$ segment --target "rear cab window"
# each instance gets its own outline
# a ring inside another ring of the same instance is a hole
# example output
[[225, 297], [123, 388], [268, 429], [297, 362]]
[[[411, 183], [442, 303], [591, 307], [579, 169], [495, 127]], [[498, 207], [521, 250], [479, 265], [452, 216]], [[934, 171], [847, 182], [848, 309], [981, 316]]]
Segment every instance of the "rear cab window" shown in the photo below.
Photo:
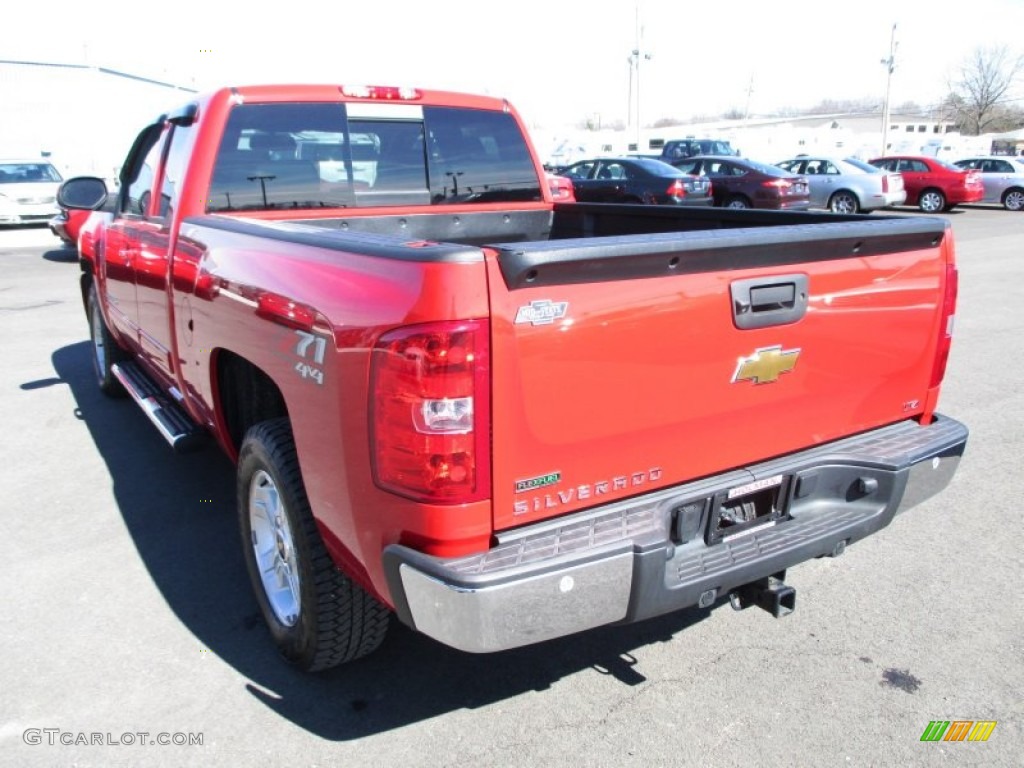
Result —
[[541, 185], [529, 150], [513, 115], [494, 111], [404, 104], [340, 103], [237, 104], [231, 111], [218, 151], [207, 202], [207, 212], [252, 211], [426, 205], [484, 202], [542, 201]]

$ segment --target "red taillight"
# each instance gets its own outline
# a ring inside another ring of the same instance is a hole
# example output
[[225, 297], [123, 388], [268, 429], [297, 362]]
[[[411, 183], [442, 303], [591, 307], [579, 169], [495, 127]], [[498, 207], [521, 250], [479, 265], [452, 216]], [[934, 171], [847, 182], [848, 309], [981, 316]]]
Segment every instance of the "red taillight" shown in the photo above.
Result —
[[667, 195], [674, 198], [685, 198], [686, 194], [685, 186], [682, 180], [676, 179], [669, 187], [667, 190]]
[[889, 193], [889, 175], [882, 175], [882, 193]]
[[775, 188], [781, 191], [786, 190], [793, 186], [792, 182], [786, 179], [773, 179], [762, 182], [762, 186]]
[[373, 348], [370, 379], [372, 460], [375, 483], [381, 488], [420, 501], [454, 504], [481, 500], [490, 497], [489, 324], [484, 319], [408, 326], [383, 334]]
[[951, 347], [958, 290], [958, 271], [955, 264], [947, 264], [946, 269], [941, 320], [940, 332], [930, 385], [933, 388], [940, 385], [944, 377]]
[[552, 197], [555, 202], [575, 202], [574, 188], [570, 179], [562, 176], [552, 175], [548, 175], [548, 184]]

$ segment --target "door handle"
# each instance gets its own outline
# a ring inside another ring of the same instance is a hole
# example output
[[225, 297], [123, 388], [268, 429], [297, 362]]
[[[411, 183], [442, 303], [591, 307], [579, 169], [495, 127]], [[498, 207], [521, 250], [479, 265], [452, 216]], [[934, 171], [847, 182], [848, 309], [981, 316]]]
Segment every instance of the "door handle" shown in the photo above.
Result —
[[733, 281], [730, 288], [734, 326], [742, 330], [769, 327], [796, 323], [806, 313], [808, 302], [807, 276], [803, 274], [790, 274]]

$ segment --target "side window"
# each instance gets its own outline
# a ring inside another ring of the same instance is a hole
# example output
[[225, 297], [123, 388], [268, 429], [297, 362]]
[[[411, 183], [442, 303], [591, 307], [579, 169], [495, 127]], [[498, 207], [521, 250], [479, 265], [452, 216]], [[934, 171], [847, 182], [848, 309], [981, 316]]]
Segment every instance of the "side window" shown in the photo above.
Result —
[[840, 175], [839, 169], [832, 163], [827, 161], [823, 161], [822, 169], [821, 172], [828, 175]]
[[1013, 173], [1013, 168], [1009, 162], [1002, 160], [993, 160], [985, 170], [995, 173]]
[[170, 145], [164, 170], [159, 207], [155, 215], [162, 218], [170, 218], [179, 203], [182, 183], [195, 132], [193, 126], [174, 125], [170, 140]]
[[626, 176], [623, 166], [618, 163], [607, 163], [602, 163], [598, 175], [598, 179], [607, 180], [617, 180], [625, 178]]
[[569, 178], [579, 180], [584, 180], [588, 179], [592, 172], [594, 166], [594, 162], [588, 162], [575, 165], [565, 171], [562, 175], [566, 176]]
[[151, 125], [141, 134], [136, 144], [138, 151], [129, 158], [128, 177], [122, 179], [123, 192], [120, 204], [120, 212], [127, 215], [138, 216], [145, 216], [148, 211], [155, 176], [158, 171], [167, 131]]

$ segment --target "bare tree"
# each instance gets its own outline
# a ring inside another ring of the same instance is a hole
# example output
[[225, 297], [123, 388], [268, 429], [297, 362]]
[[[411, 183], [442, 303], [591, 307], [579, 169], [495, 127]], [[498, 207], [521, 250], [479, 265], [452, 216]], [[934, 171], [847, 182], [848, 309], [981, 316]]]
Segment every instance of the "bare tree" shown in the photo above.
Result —
[[1003, 116], [1005, 109], [1004, 100], [1010, 90], [1024, 73], [1024, 55], [1012, 52], [1005, 46], [979, 47], [962, 63], [958, 73], [958, 79], [950, 83], [950, 93], [944, 105], [955, 112], [955, 118], [963, 133], [978, 135], [994, 128]]

